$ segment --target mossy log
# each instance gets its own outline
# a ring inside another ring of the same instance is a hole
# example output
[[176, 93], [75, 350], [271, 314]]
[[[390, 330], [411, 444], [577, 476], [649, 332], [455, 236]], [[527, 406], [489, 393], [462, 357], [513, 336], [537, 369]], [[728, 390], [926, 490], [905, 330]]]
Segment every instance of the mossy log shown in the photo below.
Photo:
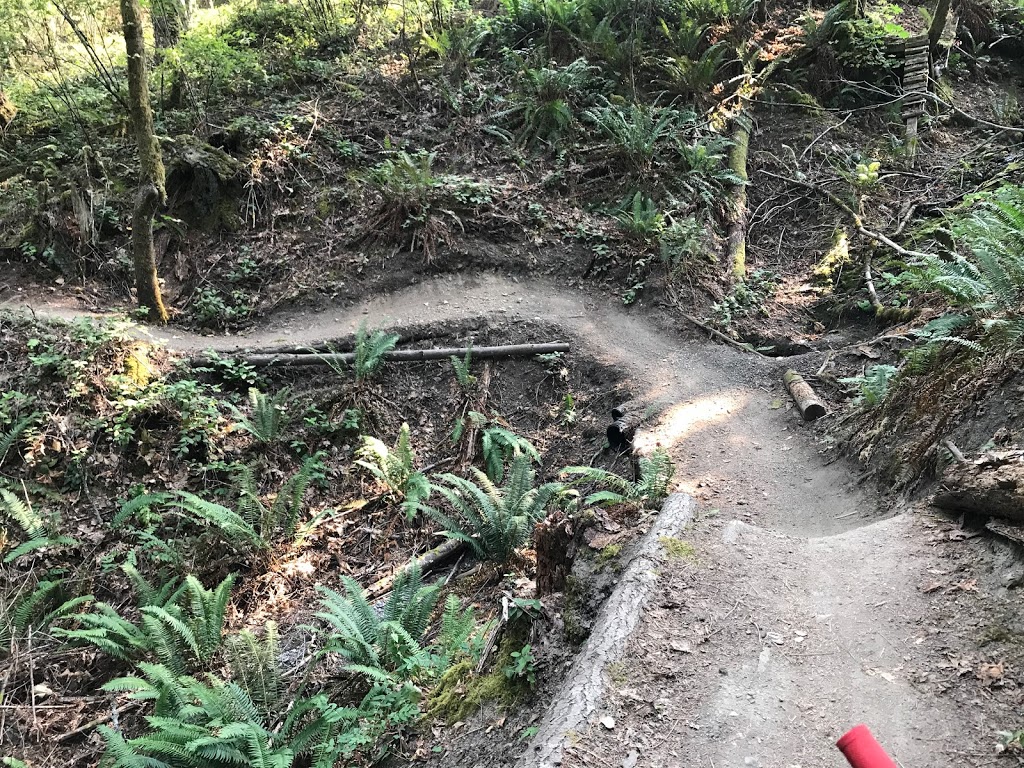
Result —
[[679, 535], [692, 519], [695, 506], [693, 498], [685, 494], [672, 494], [666, 500], [660, 513], [638, 547], [633, 558], [626, 567], [617, 586], [602, 608], [594, 628], [566, 678], [539, 724], [535, 736], [516, 764], [517, 768], [548, 768], [562, 764], [563, 747], [572, 734], [581, 733], [601, 702], [605, 684], [605, 669], [622, 656], [629, 639], [640, 622], [646, 605], [657, 583], [657, 570], [661, 568], [666, 556], [661, 539]]
[[795, 401], [803, 419], [807, 421], [812, 421], [825, 415], [827, 411], [824, 404], [818, 397], [814, 391], [795, 370], [790, 369], [784, 373], [783, 380], [789, 392]]
[[1017, 522], [1024, 522], [1024, 450], [1013, 450], [989, 453], [974, 461], [952, 464], [944, 472], [941, 482], [941, 489], [933, 496], [932, 505], [955, 512], [965, 512], [1001, 518]]

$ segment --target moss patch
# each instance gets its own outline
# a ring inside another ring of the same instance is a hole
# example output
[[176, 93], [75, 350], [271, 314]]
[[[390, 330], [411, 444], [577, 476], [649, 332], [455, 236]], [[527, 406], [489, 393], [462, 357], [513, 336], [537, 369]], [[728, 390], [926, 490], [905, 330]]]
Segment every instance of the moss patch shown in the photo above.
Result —
[[663, 547], [668, 558], [673, 559], [680, 559], [692, 561], [696, 561], [697, 558], [695, 549], [691, 543], [674, 537], [664, 536], [660, 536], [659, 541]]
[[445, 672], [436, 686], [427, 697], [424, 709], [428, 717], [442, 719], [449, 723], [465, 720], [487, 702], [494, 702], [503, 707], [511, 707], [530, 693], [530, 687], [525, 679], [509, 679], [504, 672], [505, 667], [512, 663], [512, 652], [521, 650], [529, 635], [529, 622], [522, 621], [508, 628], [499, 646], [492, 671], [480, 676], [475, 675], [475, 661], [468, 659], [455, 665]]

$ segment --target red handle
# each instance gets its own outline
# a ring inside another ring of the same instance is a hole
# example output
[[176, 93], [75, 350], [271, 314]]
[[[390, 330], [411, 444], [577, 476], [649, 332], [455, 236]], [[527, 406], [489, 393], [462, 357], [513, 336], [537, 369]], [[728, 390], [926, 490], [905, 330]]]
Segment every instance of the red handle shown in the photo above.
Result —
[[898, 768], [895, 763], [875, 739], [866, 725], [861, 724], [854, 727], [839, 739], [836, 745], [843, 753], [852, 768]]

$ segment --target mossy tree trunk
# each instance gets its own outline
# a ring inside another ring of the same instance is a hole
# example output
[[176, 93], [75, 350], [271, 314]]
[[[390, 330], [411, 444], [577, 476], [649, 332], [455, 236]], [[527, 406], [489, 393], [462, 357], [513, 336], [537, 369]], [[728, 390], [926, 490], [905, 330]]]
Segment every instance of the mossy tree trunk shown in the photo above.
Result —
[[132, 248], [138, 303], [149, 311], [149, 318], [155, 322], [167, 323], [168, 314], [162, 300], [157, 272], [153, 236], [153, 220], [158, 207], [166, 202], [165, 175], [159, 143], [155, 134], [149, 98], [148, 74], [141, 12], [138, 0], [120, 0], [120, 4], [126, 48], [130, 115], [139, 150], [140, 182], [133, 215]]
[[746, 111], [741, 111], [734, 119], [732, 138], [733, 145], [729, 154], [729, 168], [741, 183], [734, 184], [732, 191], [731, 209], [729, 215], [727, 242], [727, 252], [730, 271], [735, 282], [742, 282], [746, 277], [746, 235], [748, 214], [747, 209], [746, 183], [748, 179], [747, 164], [751, 123]]

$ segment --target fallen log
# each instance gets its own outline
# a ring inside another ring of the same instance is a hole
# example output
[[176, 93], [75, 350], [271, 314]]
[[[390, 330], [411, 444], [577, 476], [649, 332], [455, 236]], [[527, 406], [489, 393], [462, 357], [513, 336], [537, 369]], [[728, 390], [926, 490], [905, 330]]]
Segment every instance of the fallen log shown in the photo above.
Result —
[[790, 369], [784, 373], [783, 380], [789, 392], [793, 398], [802, 416], [805, 421], [812, 421], [826, 414], [826, 408], [814, 391], [795, 370]]
[[458, 555], [468, 546], [465, 542], [454, 539], [449, 539], [438, 546], [411, 560], [401, 568], [377, 581], [366, 589], [367, 599], [374, 600], [390, 591], [395, 580], [399, 574], [412, 568], [419, 567], [420, 571], [425, 574], [441, 566], [450, 561]]
[[981, 515], [1002, 518], [1016, 522], [1024, 522], [1024, 451], [1014, 450], [989, 453], [973, 461], [953, 464], [946, 468], [941, 481], [941, 488], [933, 497], [931, 503], [940, 508], [956, 512], [968, 512]]
[[604, 691], [607, 666], [620, 658], [630, 637], [640, 621], [646, 604], [658, 581], [657, 572], [664, 567], [664, 548], [661, 538], [678, 536], [692, 519], [696, 503], [690, 496], [676, 493], [669, 496], [626, 568], [617, 586], [600, 611], [595, 627], [547, 711], [539, 723], [535, 736], [516, 764], [516, 768], [549, 768], [562, 764], [563, 749], [567, 741], [582, 734], [601, 701]]
[[[510, 345], [486, 347], [438, 348], [411, 350], [393, 350], [383, 353], [382, 359], [389, 362], [409, 362], [435, 360], [446, 360], [452, 356], [463, 358], [468, 351], [473, 359], [496, 359], [514, 357], [528, 357], [542, 354], [565, 353], [571, 349], [568, 343], [556, 342], [552, 343]], [[295, 367], [325, 365], [332, 363], [351, 363], [355, 360], [356, 352], [342, 353], [311, 354], [293, 353], [240, 355], [236, 358], [256, 367], [280, 365]]]
[[634, 413], [625, 415], [608, 426], [606, 432], [609, 447], [613, 450], [619, 452], [631, 449], [635, 435], [637, 429], [643, 421], [643, 413]]

